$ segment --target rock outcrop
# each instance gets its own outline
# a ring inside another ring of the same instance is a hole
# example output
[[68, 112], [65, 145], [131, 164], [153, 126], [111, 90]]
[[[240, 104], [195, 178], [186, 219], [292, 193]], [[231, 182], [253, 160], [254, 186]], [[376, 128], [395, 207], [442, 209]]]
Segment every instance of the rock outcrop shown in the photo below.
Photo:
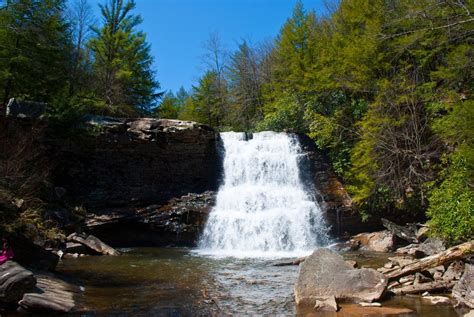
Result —
[[381, 223], [372, 221], [363, 222], [359, 213], [357, 212], [351, 199], [343, 184], [334, 171], [326, 155], [315, 147], [314, 142], [307, 136], [302, 134], [298, 134], [298, 138], [300, 142], [302, 149], [305, 153], [301, 166], [303, 167], [301, 176], [308, 186], [314, 187], [315, 197], [324, 208], [326, 221], [331, 227], [331, 232], [333, 236], [352, 235], [363, 232], [375, 231], [381, 227]]
[[383, 294], [387, 285], [387, 279], [380, 273], [375, 270], [365, 268], [359, 269], [355, 269], [345, 262], [342, 256], [328, 249], [321, 248], [315, 251], [305, 260], [301, 266], [297, 281], [294, 288], [295, 300], [298, 305], [314, 305], [316, 301], [328, 296], [333, 296], [338, 300], [354, 302], [371, 302], [380, 298]]
[[188, 194], [178, 198], [174, 198], [160, 205], [153, 205], [141, 208], [106, 209], [89, 214], [86, 222], [87, 230], [109, 244], [118, 246], [157, 245], [194, 246], [203, 228], [211, 209], [215, 202], [215, 192], [208, 191], [201, 194]]
[[99, 117], [91, 117], [86, 120], [85, 127], [90, 133], [67, 141], [61, 138], [56, 145], [55, 155], [56, 167], [53, 172], [53, 184], [65, 190], [64, 198], [76, 203], [79, 203], [90, 209], [95, 209], [128, 206], [143, 206], [162, 203], [172, 198], [191, 193], [201, 193], [207, 190], [217, 189], [220, 172], [220, 162], [218, 146], [219, 135], [211, 128], [194, 122], [186, 121], [146, 118], [136, 119], [119, 119]]

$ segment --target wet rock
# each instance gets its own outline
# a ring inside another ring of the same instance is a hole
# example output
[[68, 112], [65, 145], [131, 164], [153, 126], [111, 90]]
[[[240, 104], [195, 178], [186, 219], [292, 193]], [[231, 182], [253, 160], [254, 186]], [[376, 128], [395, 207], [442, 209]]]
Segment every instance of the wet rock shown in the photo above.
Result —
[[338, 306], [336, 300], [334, 296], [329, 296], [327, 297], [323, 297], [316, 299], [316, 304], [315, 302], [314, 310], [319, 311], [331, 311], [335, 312], [338, 311]]
[[423, 296], [422, 298], [423, 300], [428, 302], [432, 305], [451, 305], [451, 301], [449, 298], [442, 296]]
[[358, 263], [354, 260], [347, 260], [345, 261], [350, 267], [355, 268], [359, 267], [358, 266]]
[[121, 254], [120, 252], [106, 244], [96, 237], [92, 235], [73, 233], [67, 237], [67, 241], [78, 243], [83, 245], [99, 254], [116, 256]]
[[41, 274], [37, 276], [37, 287], [34, 292], [24, 294], [23, 299], [19, 302], [20, 310], [31, 313], [61, 313], [78, 312], [80, 309], [77, 300], [81, 292], [78, 286], [66, 282], [50, 274]]
[[354, 269], [344, 261], [340, 255], [328, 249], [322, 248], [313, 252], [300, 267], [300, 271], [294, 289], [296, 303], [304, 305], [313, 305], [316, 299], [327, 296], [333, 296], [338, 300], [342, 300], [360, 302], [371, 302], [380, 298], [384, 292], [387, 285], [387, 279], [380, 273], [372, 269]]
[[351, 198], [343, 184], [334, 171], [329, 160], [325, 154], [316, 148], [314, 141], [304, 134], [297, 134], [303, 152], [302, 159], [307, 161], [310, 170], [306, 174], [308, 179], [302, 180], [312, 186], [316, 183], [318, 189], [316, 196], [317, 200], [324, 207], [326, 221], [330, 225], [331, 235], [339, 237], [346, 235], [353, 235], [362, 232], [374, 231], [380, 229], [380, 225], [378, 221], [362, 221], [360, 214], [355, 208]]
[[394, 235], [388, 230], [381, 231], [372, 233], [362, 233], [355, 236], [351, 238], [350, 243], [359, 245], [361, 249], [366, 250], [380, 252], [388, 252], [394, 249]]
[[191, 193], [180, 197], [174, 198], [161, 205], [153, 205], [142, 208], [133, 208], [107, 209], [102, 212], [98, 211], [89, 214], [86, 223], [88, 231], [102, 240], [112, 245], [117, 245], [122, 247], [142, 245], [165, 246], [169, 245], [182, 246], [195, 246], [215, 202], [215, 192], [209, 191], [200, 194]]
[[36, 283], [36, 278], [34, 277], [32, 272], [26, 269], [17, 263], [13, 261], [8, 261], [0, 265], [0, 304], [10, 304], [17, 303], [23, 296], [26, 292], [31, 291], [34, 287]]
[[474, 308], [474, 265], [470, 264], [466, 264], [464, 271], [464, 273], [461, 278], [456, 284], [453, 288], [452, 293], [453, 298], [458, 302], [458, 305], [464, 305], [472, 309]]

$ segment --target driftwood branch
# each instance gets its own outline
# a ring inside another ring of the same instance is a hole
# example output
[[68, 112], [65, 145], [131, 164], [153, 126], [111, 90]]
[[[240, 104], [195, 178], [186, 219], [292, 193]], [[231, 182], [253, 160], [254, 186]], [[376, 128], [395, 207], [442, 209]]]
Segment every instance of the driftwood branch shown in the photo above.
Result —
[[420, 259], [421, 260], [416, 260], [392, 272], [386, 273], [386, 276], [391, 280], [395, 280], [401, 277], [418, 272], [422, 271], [441, 265], [448, 264], [456, 260], [465, 258], [474, 254], [474, 240], [452, 247], [440, 253]]

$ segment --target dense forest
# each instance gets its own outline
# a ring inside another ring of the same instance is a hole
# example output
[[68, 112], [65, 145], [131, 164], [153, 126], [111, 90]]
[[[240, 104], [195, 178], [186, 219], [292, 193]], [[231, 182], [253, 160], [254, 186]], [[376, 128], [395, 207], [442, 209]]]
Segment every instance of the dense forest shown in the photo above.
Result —
[[364, 218], [379, 217], [386, 213], [408, 215], [415, 219], [429, 218], [434, 234], [452, 243], [472, 238], [474, 231], [473, 167], [474, 163], [474, 103], [472, 99], [474, 71], [474, 3], [469, 0], [396, 0], [344, 0], [328, 5], [323, 15], [307, 10], [299, 2], [274, 40], [258, 43], [242, 40], [235, 51], [226, 50], [218, 34], [211, 34], [205, 45], [205, 71], [191, 91], [162, 92], [152, 67], [153, 61], [145, 35], [139, 28], [141, 18], [133, 13], [134, 1], [112, 0], [101, 6], [101, 17], [97, 18], [86, 0], [73, 1], [70, 6], [65, 0], [5, 0], [0, 9], [0, 99], [4, 106], [11, 97], [48, 103], [47, 114], [51, 122], [65, 122], [86, 114], [122, 116], [153, 116], [198, 121], [219, 130], [259, 131], [268, 130], [306, 133], [327, 153], [335, 170], [344, 181]]

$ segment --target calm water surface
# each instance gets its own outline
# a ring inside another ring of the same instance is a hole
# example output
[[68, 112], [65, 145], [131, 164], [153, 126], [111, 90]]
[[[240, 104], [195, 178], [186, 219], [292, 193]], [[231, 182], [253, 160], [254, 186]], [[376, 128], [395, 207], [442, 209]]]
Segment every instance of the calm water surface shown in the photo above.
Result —
[[[125, 249], [124, 255], [117, 257], [85, 257], [77, 259], [63, 260], [57, 270], [66, 276], [73, 277], [75, 282], [82, 286], [84, 291], [80, 302], [88, 309], [86, 315], [180, 316], [185, 315], [220, 315], [224, 314], [267, 315], [290, 315], [311, 313], [308, 309], [296, 309], [293, 300], [293, 285], [298, 273], [298, 266], [287, 266], [277, 267], [272, 264], [283, 260], [233, 259], [229, 258], [221, 259], [199, 256], [186, 249], [158, 248]], [[412, 316], [453, 317], [458, 315], [450, 306], [425, 306], [420, 299], [402, 297], [384, 302], [384, 306], [411, 308], [415, 313], [402, 316]], [[347, 258], [356, 259], [361, 265], [376, 266], [385, 262], [387, 255], [364, 253], [345, 254]], [[360, 314], [337, 313], [339, 314], [318, 314], [318, 316], [360, 316]]]

